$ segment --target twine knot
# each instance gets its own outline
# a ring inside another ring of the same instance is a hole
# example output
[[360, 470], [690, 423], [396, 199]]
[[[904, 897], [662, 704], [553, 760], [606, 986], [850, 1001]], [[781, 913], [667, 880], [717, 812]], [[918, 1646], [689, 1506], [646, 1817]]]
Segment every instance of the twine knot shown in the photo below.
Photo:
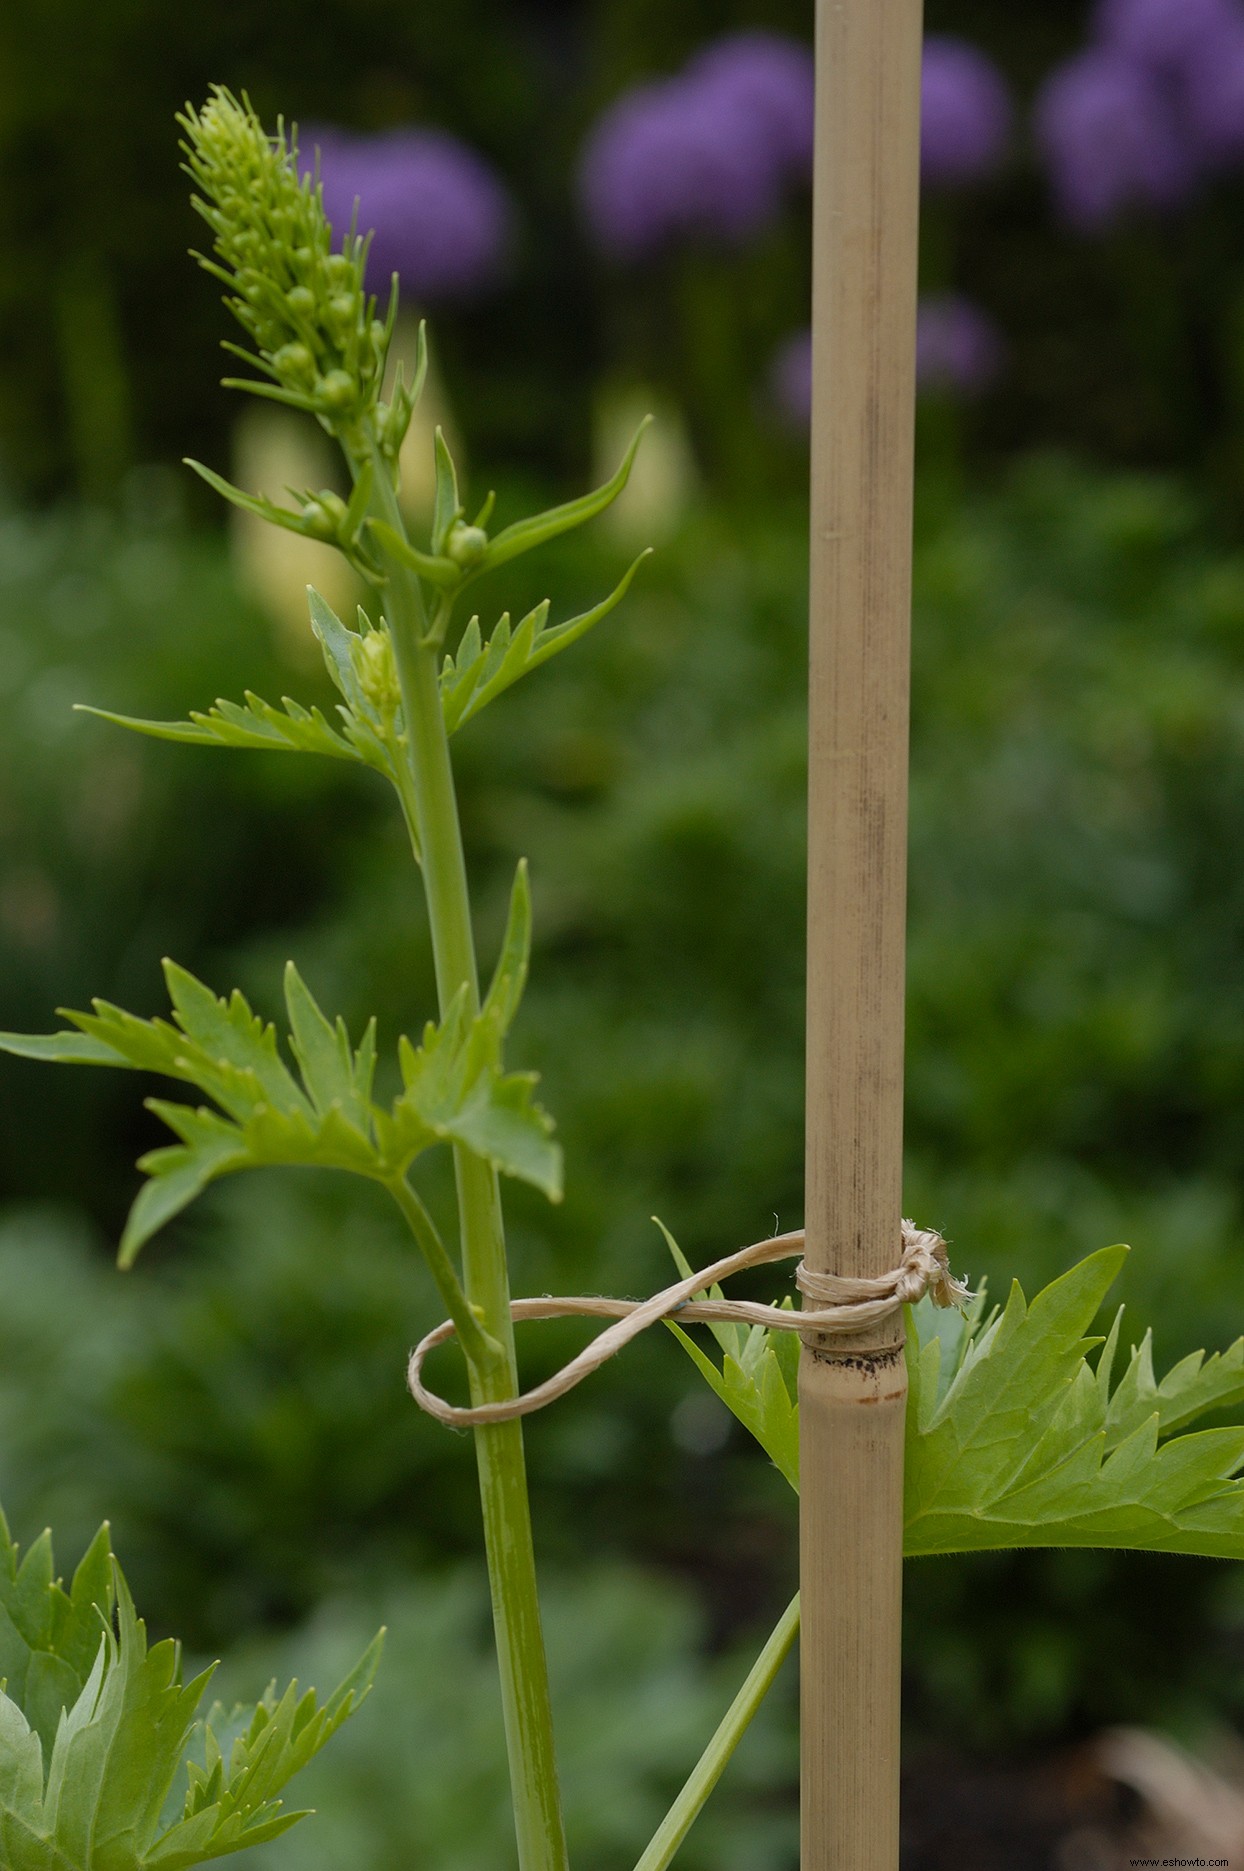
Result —
[[861, 1278], [816, 1272], [801, 1261], [795, 1275], [796, 1284], [813, 1306], [799, 1315], [803, 1328], [810, 1329], [815, 1318], [819, 1330], [846, 1331], [862, 1329], [885, 1318], [903, 1305], [916, 1303], [927, 1291], [940, 1307], [965, 1306], [971, 1296], [965, 1284], [950, 1273], [946, 1241], [937, 1231], [920, 1229], [908, 1219], [901, 1221], [902, 1256], [898, 1267], [879, 1277]]

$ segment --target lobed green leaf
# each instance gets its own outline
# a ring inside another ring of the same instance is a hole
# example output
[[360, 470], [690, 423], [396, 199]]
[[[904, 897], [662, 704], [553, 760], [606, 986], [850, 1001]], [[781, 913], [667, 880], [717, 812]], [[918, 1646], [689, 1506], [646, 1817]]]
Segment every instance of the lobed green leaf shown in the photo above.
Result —
[[85, 705], [78, 705], [78, 710], [151, 738], [172, 742], [253, 750], [310, 753], [342, 761], [361, 762], [386, 772], [387, 763], [369, 748], [361, 747], [354, 736], [347, 738], [331, 727], [318, 708], [308, 709], [286, 697], [279, 708], [247, 690], [243, 705], [219, 698], [207, 712], [192, 711], [187, 721], [151, 721]]
[[[1154, 1380], [1150, 1337], [1133, 1351], [1124, 1376], [1110, 1388], [1122, 1314], [1117, 1313], [1106, 1341], [1089, 1333], [1128, 1250], [1111, 1246], [1079, 1263], [1028, 1302], [1016, 1282], [1003, 1306], [986, 1316], [983, 1294], [964, 1315], [939, 1311], [927, 1298], [908, 1311], [908, 1376], [904, 1551], [908, 1556], [1022, 1546], [1118, 1546], [1244, 1559], [1244, 1428], [1214, 1428], [1185, 1433], [1190, 1422], [1244, 1401], [1244, 1340], [1208, 1360], [1200, 1352], [1179, 1362], [1160, 1384]], [[671, 1326], [702, 1375], [796, 1487], [799, 1483], [794, 1334], [715, 1326], [724, 1357], [719, 1367], [680, 1327]], [[1087, 1355], [1101, 1346], [1095, 1367]]]
[[441, 696], [447, 731], [454, 733], [506, 689], [577, 640], [612, 611], [624, 597], [640, 565], [650, 554], [646, 551], [637, 557], [609, 596], [591, 610], [553, 626], [547, 624], [549, 605], [546, 600], [526, 615], [512, 632], [508, 614], [503, 615], [486, 643], [482, 641], [478, 618], [472, 618], [463, 633], [456, 656], [446, 655], [441, 672]]
[[252, 750], [306, 753], [366, 765], [398, 784], [394, 749], [389, 743], [381, 718], [362, 687], [355, 664], [355, 652], [363, 636], [346, 628], [314, 588], [308, 588], [311, 627], [320, 644], [328, 671], [344, 702], [338, 706], [343, 728], [333, 728], [318, 707], [308, 708], [286, 696], [279, 708], [247, 690], [243, 705], [219, 698], [207, 712], [192, 711], [187, 721], [150, 721], [80, 704], [79, 710], [157, 740]]
[[[0, 1514], [0, 1865], [8, 1871], [178, 1871], [270, 1839], [305, 1815], [283, 1810], [279, 1794], [368, 1694], [378, 1660], [383, 1632], [325, 1704], [292, 1683], [278, 1700], [274, 1684], [260, 1703], [224, 1721], [218, 1708], [197, 1724], [194, 1719], [212, 1670], [183, 1683], [179, 1646], [168, 1639], [150, 1648], [103, 1527], [76, 1572], [70, 1594], [54, 1579], [50, 1539], [45, 1533], [20, 1563]], [[186, 1785], [171, 1825], [164, 1816], [180, 1774]]]
[[291, 962], [284, 978], [292, 1072], [272, 1026], [256, 1016], [240, 992], [224, 1001], [186, 971], [167, 961], [164, 969], [175, 1018], [145, 1020], [101, 1000], [88, 1013], [62, 1010], [71, 1030], [47, 1036], [0, 1035], [0, 1048], [30, 1059], [150, 1071], [192, 1086], [212, 1099], [215, 1109], [153, 1098], [147, 1103], [178, 1141], [149, 1152], [138, 1163], [148, 1179], [133, 1204], [120, 1245], [121, 1265], [130, 1266], [145, 1243], [221, 1176], [261, 1166], [302, 1166], [349, 1172], [393, 1186], [423, 1151], [439, 1143], [460, 1144], [502, 1173], [528, 1181], [557, 1201], [561, 1192], [561, 1152], [551, 1136], [552, 1122], [534, 1101], [534, 1076], [504, 1071], [503, 1046], [525, 984], [531, 937], [531, 907], [525, 865], [518, 866], [503, 945], [492, 982], [478, 1013], [469, 1014], [464, 990], [440, 1024], [429, 1023], [418, 1048], [405, 1039], [398, 1043], [403, 1089], [386, 1111], [372, 1097], [377, 1052], [374, 1020], [354, 1047], [342, 1019], [328, 1020]]

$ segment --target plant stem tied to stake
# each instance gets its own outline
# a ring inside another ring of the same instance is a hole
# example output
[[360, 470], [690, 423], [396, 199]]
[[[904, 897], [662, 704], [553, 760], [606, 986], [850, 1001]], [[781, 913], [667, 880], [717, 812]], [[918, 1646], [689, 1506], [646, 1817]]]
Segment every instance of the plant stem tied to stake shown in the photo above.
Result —
[[[806, 1261], [812, 1272], [871, 1278], [889, 1268], [900, 1223], [908, 704], [921, 30], [921, 0], [818, 0], [817, 149], [815, 173], [811, 554]], [[803, 1871], [894, 1871], [897, 1866], [903, 1459], [906, 1379], [900, 1317], [890, 1317], [871, 1334], [806, 1343], [800, 1362]]]

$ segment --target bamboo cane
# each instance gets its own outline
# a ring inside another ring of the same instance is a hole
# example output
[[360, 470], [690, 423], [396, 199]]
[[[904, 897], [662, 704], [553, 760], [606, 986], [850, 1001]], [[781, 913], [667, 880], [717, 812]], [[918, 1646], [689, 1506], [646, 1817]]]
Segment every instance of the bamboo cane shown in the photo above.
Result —
[[[812, 438], [806, 1259], [813, 1271], [876, 1277], [896, 1264], [900, 1241], [910, 592], [918, 194], [921, 0], [818, 0]], [[897, 1868], [903, 1444], [906, 1379], [899, 1319], [862, 1338], [820, 1341], [801, 1355], [802, 1871], [893, 1871]]]

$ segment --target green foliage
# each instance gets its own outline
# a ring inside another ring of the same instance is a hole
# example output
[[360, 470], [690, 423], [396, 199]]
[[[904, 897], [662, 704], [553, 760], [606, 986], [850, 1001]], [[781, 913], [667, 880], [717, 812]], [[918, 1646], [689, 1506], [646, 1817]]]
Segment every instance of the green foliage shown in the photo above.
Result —
[[[370, 520], [369, 533], [385, 553], [429, 584], [450, 602], [479, 577], [597, 518], [613, 504], [629, 481], [641, 441], [652, 419], [647, 416], [637, 429], [616, 471], [606, 482], [588, 494], [509, 525], [490, 538], [482, 525], [492, 511], [493, 494], [470, 527], [464, 524], [465, 509], [460, 505], [456, 472], [443, 433], [436, 431], [436, 491], [430, 553], [416, 548], [396, 527], [377, 517]], [[633, 565], [623, 584], [596, 614], [603, 615], [618, 601], [637, 568]], [[577, 619], [561, 628], [568, 631], [578, 624], [578, 635], [591, 626]]]
[[607, 599], [578, 616], [551, 627], [547, 622], [549, 607], [547, 599], [526, 615], [512, 633], [508, 613], [502, 616], [487, 642], [482, 641], [477, 618], [473, 617], [462, 634], [456, 654], [445, 656], [441, 673], [442, 704], [447, 727], [451, 735], [511, 685], [586, 634], [592, 626], [610, 613], [625, 595], [640, 564], [649, 555], [645, 551], [632, 564]]
[[[316, 1810], [316, 1822], [256, 1853], [256, 1871], [339, 1871], [342, 1864], [379, 1867], [427, 1863], [445, 1871], [466, 1871], [511, 1861], [504, 1741], [495, 1695], [495, 1665], [486, 1648], [487, 1587], [475, 1566], [458, 1565], [418, 1577], [372, 1577], [327, 1598], [308, 1627], [246, 1646], [222, 1666], [231, 1683], [284, 1672], [290, 1658], [331, 1680], [357, 1654], [382, 1606], [386, 1624], [385, 1665], [366, 1708], [299, 1783]], [[692, 1588], [636, 1570], [595, 1561], [569, 1571], [551, 1564], [542, 1586], [549, 1654], [565, 1764], [566, 1816], [572, 1861], [602, 1871], [629, 1871], [746, 1671], [753, 1645], [751, 1630], [708, 1655], [702, 1601]], [[690, 1871], [778, 1871], [793, 1860], [796, 1815], [772, 1796], [797, 1775], [794, 1678], [789, 1672], [757, 1719], [717, 1795], [679, 1856]]]
[[643, 436], [653, 420], [649, 415], [639, 425], [618, 467], [609, 479], [593, 491], [527, 519], [513, 523], [494, 535], [477, 564], [477, 572], [495, 568], [599, 517], [617, 498], [627, 485]]
[[372, 1101], [377, 1046], [373, 1021], [353, 1048], [342, 1019], [329, 1023], [291, 962], [284, 977], [291, 1046], [301, 1081], [296, 1080], [280, 1054], [275, 1028], [259, 1019], [237, 989], [227, 1002], [171, 961], [164, 966], [175, 1022], [141, 1019], [98, 999], [91, 1014], [61, 1010], [75, 1030], [47, 1036], [0, 1035], [0, 1047], [20, 1057], [64, 1063], [118, 1066], [153, 1072], [193, 1085], [216, 1101], [218, 1112], [150, 1098], [147, 1105], [181, 1140], [139, 1159], [149, 1180], [136, 1199], [118, 1251], [122, 1266], [130, 1265], [145, 1242], [217, 1178], [249, 1167], [294, 1166], [344, 1170], [391, 1186], [402, 1181], [416, 1156], [440, 1141], [461, 1143], [500, 1172], [531, 1182], [555, 1201], [560, 1195], [560, 1152], [550, 1138], [551, 1122], [532, 1100], [533, 1075], [504, 1073], [501, 1047], [523, 991], [530, 945], [530, 897], [521, 865], [514, 886], [509, 923], [493, 982], [478, 1014], [470, 1014], [464, 987], [439, 1025], [428, 1023], [418, 1048], [403, 1037], [398, 1046], [403, 1089], [386, 1111]]
[[[719, 1368], [684, 1329], [671, 1320], [668, 1325], [711, 1388], [759, 1442], [786, 1480], [798, 1491], [799, 1481], [799, 1448], [797, 1394], [798, 1334], [771, 1330], [764, 1327], [713, 1323], [708, 1328], [723, 1354]], [[662, 1229], [678, 1270], [687, 1278], [694, 1271], [674, 1239]], [[708, 1297], [721, 1298], [725, 1295], [719, 1285], [707, 1289]], [[793, 1311], [789, 1296], [781, 1303]]]
[[0, 1512], [0, 1681], [48, 1756], [55, 1741], [62, 1711], [76, 1704], [99, 1653], [104, 1624], [111, 1616], [116, 1599], [108, 1527], [101, 1527], [79, 1565], [68, 1593], [54, 1576], [51, 1535], [45, 1530], [18, 1565], [18, 1551]]
[[[1240, 1559], [1244, 1548], [1244, 1428], [1216, 1428], [1180, 1434], [1193, 1420], [1244, 1401], [1244, 1338], [1223, 1355], [1191, 1354], [1156, 1385], [1148, 1335], [1112, 1391], [1111, 1381], [1122, 1316], [1120, 1308], [1094, 1369], [1084, 1355], [1104, 1341], [1084, 1336], [1122, 1265], [1127, 1250], [1111, 1247], [1089, 1258], [1044, 1289], [1029, 1306], [1015, 1281], [1005, 1306], [986, 1320], [982, 1294], [965, 1317], [940, 1315], [928, 1298], [909, 1311], [908, 1399], [904, 1552], [909, 1556], [1036, 1545], [1132, 1548]], [[676, 1326], [672, 1328], [716, 1394], [747, 1427], [788, 1480], [797, 1486], [797, 1409], [790, 1333], [713, 1327], [725, 1355], [720, 1369]]]
[[1235, 1558], [1244, 1556], [1244, 1483], [1232, 1479], [1244, 1463], [1244, 1429], [1224, 1428], [1179, 1434], [1191, 1421], [1244, 1399], [1244, 1340], [1222, 1357], [1184, 1359], [1155, 1387], [1148, 1346], [1133, 1351], [1127, 1371], [1112, 1393], [1111, 1380], [1121, 1321], [1118, 1313], [1094, 1370], [1083, 1354], [1101, 1341], [1084, 1337], [1121, 1266], [1125, 1249], [1104, 1249], [1045, 1288], [1029, 1307], [1016, 1281], [1001, 1312], [985, 1323], [980, 1305], [952, 1348], [930, 1333], [928, 1311], [912, 1333], [905, 1549], [913, 1554], [1037, 1544], [1132, 1547]]
[[[280, 1792], [362, 1702], [373, 1679], [382, 1639], [376, 1638], [325, 1705], [292, 1683], [278, 1700], [272, 1687], [258, 1704], [225, 1717], [218, 1704], [196, 1726], [195, 1715], [213, 1671], [183, 1683], [179, 1645], [168, 1639], [150, 1649], [103, 1527], [76, 1571], [69, 1594], [54, 1577], [50, 1538], [45, 1532], [22, 1561], [0, 1517], [0, 1858], [8, 1871], [177, 1871], [273, 1839], [306, 1815], [283, 1809]], [[174, 1790], [184, 1768], [185, 1791]]]
[[327, 722], [318, 708], [308, 709], [286, 697], [278, 708], [247, 690], [243, 705], [219, 699], [207, 712], [192, 711], [188, 722], [152, 722], [84, 705], [82, 711], [156, 739], [192, 744], [311, 753], [348, 761], [365, 757]]
[[82, 711], [153, 738], [190, 744], [317, 754], [344, 761], [357, 761], [382, 773], [401, 789], [397, 763], [405, 732], [398, 719], [400, 702], [394, 674], [389, 674], [387, 695], [377, 689], [375, 678], [378, 661], [391, 673], [392, 660], [387, 628], [376, 629], [360, 609], [358, 632], [350, 632], [314, 589], [309, 591], [310, 620], [329, 675], [343, 699], [337, 709], [345, 732], [332, 728], [318, 707], [309, 708], [284, 697], [280, 710], [248, 691], [243, 706], [219, 699], [207, 713], [193, 712], [187, 722], [148, 721], [89, 706]]
[[[186, 464], [219, 495], [240, 510], [273, 525], [311, 539], [337, 546], [356, 568], [366, 574], [374, 568], [359, 538], [373, 484], [372, 464], [363, 463], [347, 503], [332, 490], [304, 490], [298, 512], [280, 506], [265, 498], [245, 493], [199, 462], [190, 461]], [[421, 385], [426, 367], [426, 339], [422, 325], [419, 338], [421, 367], [417, 378]], [[402, 425], [403, 432], [409, 421], [409, 410]]]
[[[1131, 1316], [1154, 1321], [1156, 1368], [1235, 1336], [1244, 1307], [1241, 1255], [1240, 693], [1244, 684], [1244, 569], [1179, 488], [1061, 464], [1038, 464], [923, 514], [916, 569], [907, 1205], [957, 1238], [956, 1263], [1032, 1293], [1103, 1240], [1137, 1243], [1121, 1281]], [[521, 1035], [574, 1166], [561, 1209], [514, 1192], [516, 1290], [647, 1292], [663, 1278], [650, 1212], [668, 1215], [696, 1261], [800, 1216], [804, 546], [797, 513], [708, 513], [663, 551], [631, 594], [625, 631], [602, 631], [526, 685], [456, 748], [481, 938], [500, 939], [516, 844], [534, 864], [539, 966], [524, 998]], [[147, 1607], [210, 1648], [268, 1618], [302, 1617], [346, 1572], [432, 1563], [468, 1549], [476, 1529], [463, 1444], [412, 1418], [394, 1375], [406, 1345], [441, 1314], [379, 1199], [351, 1179], [234, 1178], [134, 1288], [113, 1288], [79, 1241], [81, 1225], [23, 1212], [8, 1224], [0, 1340], [0, 1493], [27, 1524], [71, 1526], [80, 1547], [106, 1511], [122, 1531]], [[417, 1032], [431, 995], [403, 841], [377, 792], [342, 760], [213, 763], [72, 722], [74, 698], [170, 717], [247, 671], [262, 695], [320, 696], [232, 587], [223, 549], [164, 520], [154, 478], [128, 520], [5, 513], [0, 530], [6, 706], [0, 851], [5, 1026], [34, 1030], [57, 999], [85, 1008], [92, 990], [141, 1008], [161, 952], [261, 1004], [288, 953], [356, 1036], [374, 1006], [386, 1032]], [[909, 1705], [915, 1726], [950, 1723], [989, 1746], [1116, 1719], [1178, 1723], [1240, 1715], [1236, 1573], [1174, 1556], [1081, 1551], [935, 1557], [910, 1570]], [[771, 1566], [786, 1585], [791, 1533], [785, 1485], [744, 1434], [693, 1440], [716, 1400], [653, 1333], [527, 1439], [550, 1551], [676, 1555], [693, 1567], [683, 1504], [692, 1492], [713, 1524], [712, 1576], [730, 1606]], [[38, 1074], [14, 1063], [0, 1080], [4, 1185], [20, 1196], [64, 1196], [61, 1136], [81, 1137], [72, 1191], [113, 1238], [125, 1213], [133, 1086], [114, 1073]], [[609, 581], [612, 548], [578, 534], [507, 570], [517, 617], [554, 587], [578, 611]], [[533, 1382], [575, 1348], [567, 1328], [522, 1334]], [[428, 1156], [426, 1201], [446, 1227], [449, 1167]], [[503, 479], [502, 515], [539, 504]]]
[[[343, 730], [332, 727], [319, 709], [283, 697], [279, 709], [248, 690], [243, 705], [219, 699], [207, 712], [193, 711], [186, 722], [150, 721], [81, 704], [81, 711], [158, 740], [231, 748], [315, 754], [370, 766], [402, 789], [398, 766], [405, 743], [405, 726], [387, 625], [374, 626], [361, 609], [358, 631], [349, 631], [316, 590], [309, 591], [312, 628], [322, 648], [327, 671], [343, 699], [337, 706]], [[452, 734], [509, 687], [579, 639], [618, 606], [647, 554], [641, 553], [606, 599], [583, 613], [554, 626], [548, 624], [549, 603], [545, 599], [512, 630], [506, 613], [484, 643], [477, 618], [470, 619], [454, 654], [445, 654], [440, 677], [442, 704], [447, 730]]]

